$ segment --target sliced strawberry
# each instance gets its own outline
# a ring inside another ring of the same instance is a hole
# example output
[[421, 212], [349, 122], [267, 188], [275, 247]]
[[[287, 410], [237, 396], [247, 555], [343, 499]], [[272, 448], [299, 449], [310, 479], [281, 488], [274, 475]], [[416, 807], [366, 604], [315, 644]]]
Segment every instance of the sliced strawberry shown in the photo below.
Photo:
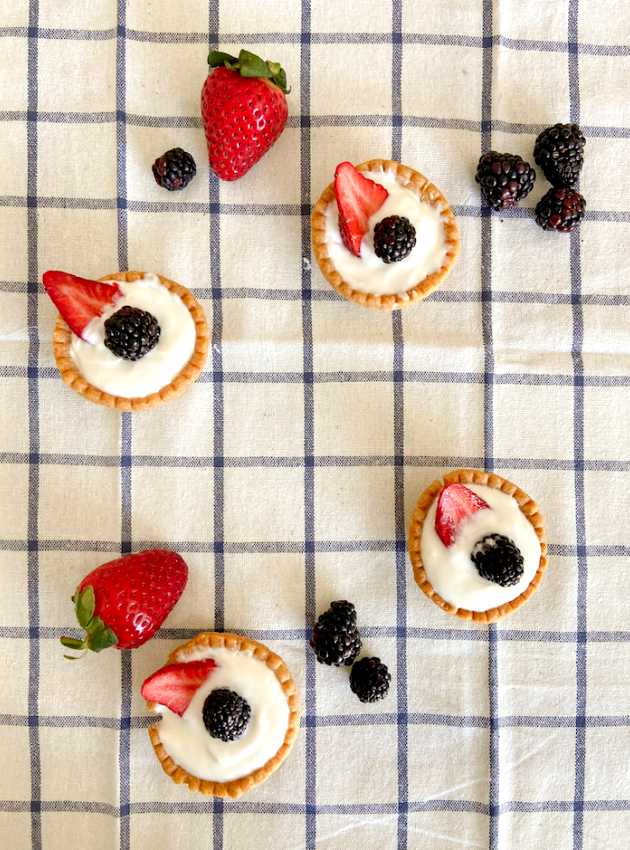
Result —
[[197, 690], [217, 665], [213, 659], [202, 660], [170, 664], [161, 668], [145, 680], [141, 688], [141, 694], [146, 700], [166, 706], [179, 716], [183, 715]]
[[105, 308], [114, 303], [123, 293], [115, 283], [110, 284], [81, 278], [71, 274], [60, 271], [46, 271], [43, 276], [43, 283], [47, 293], [63, 318], [74, 333], [83, 338], [83, 332], [90, 321], [101, 314]]
[[337, 166], [335, 174], [335, 191], [339, 215], [339, 225], [344, 244], [354, 255], [360, 256], [361, 244], [363, 237], [367, 232], [369, 219], [385, 202], [389, 194], [383, 186], [365, 177], [349, 162], [342, 162]]
[[446, 547], [450, 546], [454, 542], [463, 521], [468, 517], [481, 510], [490, 508], [488, 504], [467, 487], [461, 484], [456, 483], [444, 486], [439, 495], [435, 523], [436, 532]]

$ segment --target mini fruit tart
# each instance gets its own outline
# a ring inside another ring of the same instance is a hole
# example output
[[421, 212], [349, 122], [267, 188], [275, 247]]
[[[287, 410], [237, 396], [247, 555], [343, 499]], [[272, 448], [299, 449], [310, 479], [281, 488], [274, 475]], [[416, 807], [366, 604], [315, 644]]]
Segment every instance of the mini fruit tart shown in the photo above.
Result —
[[547, 549], [543, 520], [536, 503], [520, 488], [496, 474], [472, 469], [463, 469], [451, 472], [431, 484], [420, 496], [410, 524], [408, 546], [416, 582], [422, 591], [443, 610], [464, 619], [485, 623], [493, 622], [513, 612], [531, 597], [538, 587], [547, 566]]
[[211, 796], [235, 798], [268, 779], [289, 754], [299, 728], [298, 698], [292, 677], [282, 659], [260, 643], [239, 635], [209, 632], [200, 634], [171, 653], [167, 664], [144, 681], [141, 691], [149, 709], [162, 715], [160, 723], [149, 728], [151, 742], [163, 769], [175, 783], [187, 785], [190, 790]]
[[64, 382], [92, 402], [122, 410], [140, 410], [154, 407], [179, 395], [198, 378], [206, 359], [209, 340], [208, 326], [202, 307], [186, 288], [159, 275], [136, 272], [118, 272], [98, 281], [88, 280], [61, 271], [47, 271], [43, 277], [44, 287], [60, 314], [53, 335], [53, 348], [56, 362]]
[[356, 166], [344, 161], [337, 166], [334, 182], [325, 189], [314, 207], [312, 218], [312, 239], [313, 251], [323, 275], [342, 296], [364, 306], [390, 310], [411, 304], [433, 292], [448, 274], [459, 252], [459, 235], [455, 217], [441, 192], [421, 173], [394, 161], [375, 159]]

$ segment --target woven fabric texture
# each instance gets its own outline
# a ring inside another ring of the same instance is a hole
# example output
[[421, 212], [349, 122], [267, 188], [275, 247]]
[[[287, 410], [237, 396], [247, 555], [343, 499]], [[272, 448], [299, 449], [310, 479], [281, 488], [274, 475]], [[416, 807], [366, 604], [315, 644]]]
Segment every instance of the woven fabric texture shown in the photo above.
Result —
[[[4, 163], [0, 178], [0, 537], [0, 845], [13, 850], [191, 850], [351, 850], [488, 848], [492, 850], [627, 850], [630, 827], [630, 626], [628, 614], [630, 479], [630, 99], [630, 5], [624, 0], [432, 0], [326, 2], [322, 0], [0, 0], [0, 129]], [[296, 679], [305, 711], [292, 756], [268, 782], [236, 802], [209, 800], [168, 782], [152, 752], [139, 687], [178, 644], [205, 628], [243, 632], [281, 654]], [[205, 309], [213, 339], [205, 371], [184, 397], [154, 410], [123, 414], [91, 404], [62, 384], [50, 346], [56, 314], [41, 285], [42, 272], [52, 267], [95, 278], [120, 269], [155, 271], [190, 288]], [[340, 299], [317, 270], [310, 251], [310, 210], [341, 160], [360, 161], [390, 157], [420, 170], [442, 190], [458, 218], [463, 250], [449, 278], [429, 299], [400, 313], [370, 311]], [[546, 518], [551, 562], [539, 593], [513, 616], [488, 629], [447, 617], [418, 591], [405, 549], [406, 526], [419, 493], [441, 473], [461, 465], [495, 470], [536, 498]], [[153, 641], [131, 653], [112, 650], [74, 664], [64, 661], [58, 637], [74, 625], [70, 595], [81, 577], [101, 562], [151, 545], [174, 547], [190, 564], [190, 580], [183, 597]], [[244, 46], [284, 65], [291, 85], [288, 126], [271, 151], [244, 179], [228, 185], [209, 175], [199, 104], [209, 47], [232, 51]], [[531, 158], [535, 137], [546, 125], [579, 121], [588, 142], [580, 186], [589, 207], [580, 231], [568, 236], [544, 233], [533, 221], [533, 207], [548, 187], [540, 171], [533, 193], [516, 209], [499, 215], [482, 208], [473, 172], [481, 152], [496, 148]], [[388, 663], [393, 683], [385, 701], [364, 706], [350, 693], [347, 670], [320, 667], [308, 647], [309, 628], [332, 599], [355, 602], [366, 651]], [[152, 160], [175, 145], [193, 153], [199, 172], [185, 192], [168, 194], [151, 177]]]

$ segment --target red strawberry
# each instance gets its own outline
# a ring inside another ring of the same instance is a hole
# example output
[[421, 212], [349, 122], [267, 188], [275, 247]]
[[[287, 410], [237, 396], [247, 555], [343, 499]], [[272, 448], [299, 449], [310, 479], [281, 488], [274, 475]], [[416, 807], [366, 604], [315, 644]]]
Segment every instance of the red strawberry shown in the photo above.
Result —
[[439, 495], [435, 523], [436, 532], [446, 547], [450, 546], [454, 542], [462, 522], [468, 517], [480, 510], [488, 509], [489, 505], [472, 491], [462, 484], [455, 483], [444, 486]]
[[235, 180], [243, 176], [272, 146], [284, 129], [288, 114], [288, 108], [285, 95], [288, 91], [285, 72], [278, 63], [267, 61], [245, 50], [241, 50], [238, 59], [221, 51], [211, 51], [208, 60], [210, 67], [214, 69], [207, 78], [202, 89], [201, 111], [207, 141], [210, 166], [222, 180]]
[[43, 276], [43, 284], [48, 294], [59, 312], [70, 328], [77, 336], [82, 337], [86, 326], [94, 318], [100, 315], [104, 309], [114, 303], [123, 293], [115, 283], [105, 283], [81, 278], [71, 274], [60, 271], [46, 271]]
[[84, 640], [62, 637], [61, 641], [64, 646], [77, 650], [89, 649], [98, 652], [114, 644], [119, 649], [130, 649], [142, 645], [152, 637], [181, 596], [187, 581], [188, 569], [186, 563], [176, 552], [154, 549], [119, 558], [96, 568], [81, 581], [73, 598], [78, 622], [87, 631]]
[[146, 679], [141, 688], [141, 694], [148, 701], [164, 705], [179, 716], [183, 715], [200, 685], [205, 681], [217, 665], [213, 659], [206, 659], [194, 661], [170, 664], [161, 668]]
[[365, 177], [349, 162], [342, 162], [337, 166], [335, 174], [335, 191], [339, 215], [339, 225], [344, 244], [354, 255], [360, 256], [361, 244], [363, 237], [368, 231], [368, 220], [385, 202], [389, 194], [384, 187]]

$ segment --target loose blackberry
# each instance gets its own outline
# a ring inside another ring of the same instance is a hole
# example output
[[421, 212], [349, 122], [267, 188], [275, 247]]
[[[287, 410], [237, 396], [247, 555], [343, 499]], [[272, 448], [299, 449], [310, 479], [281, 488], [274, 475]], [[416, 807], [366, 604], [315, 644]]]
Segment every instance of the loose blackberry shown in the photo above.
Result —
[[471, 557], [481, 577], [498, 584], [503, 587], [507, 587], [517, 584], [523, 575], [524, 567], [523, 556], [514, 542], [505, 536], [498, 534], [493, 534], [484, 537], [475, 544]]
[[497, 210], [511, 207], [527, 196], [533, 187], [536, 175], [534, 169], [518, 155], [490, 151], [480, 158], [477, 169], [475, 179], [480, 186], [481, 194], [491, 208]]
[[330, 608], [319, 617], [314, 627], [310, 644], [316, 653], [317, 659], [321, 663], [335, 666], [346, 665], [351, 665], [361, 649], [361, 641], [356, 623], [357, 618], [355, 608], [353, 604], [344, 600], [332, 602]]
[[350, 676], [350, 686], [361, 702], [373, 702], [383, 699], [389, 691], [391, 676], [386, 665], [377, 657], [371, 658], [362, 658], [353, 665]]
[[156, 318], [149, 312], [126, 305], [105, 321], [105, 346], [115, 355], [128, 360], [136, 361], [144, 356], [155, 347], [160, 337], [161, 330]]
[[212, 691], [205, 700], [203, 708], [203, 723], [210, 735], [225, 742], [234, 741], [242, 735], [249, 722], [251, 715], [251, 709], [249, 703], [235, 692], [226, 688], [220, 688]]
[[586, 206], [586, 202], [583, 196], [574, 189], [566, 188], [551, 188], [540, 200], [535, 209], [536, 222], [545, 230], [551, 230], [561, 232], [569, 232], [575, 229], [584, 217]]
[[153, 174], [158, 185], [170, 191], [180, 190], [186, 187], [194, 177], [196, 173], [196, 164], [191, 154], [178, 147], [165, 152], [162, 156], [156, 159], [152, 167]]
[[374, 247], [376, 255], [387, 264], [400, 261], [410, 254], [416, 243], [416, 230], [407, 217], [393, 215], [383, 219], [376, 224], [374, 231]]
[[535, 162], [540, 166], [549, 182], [555, 187], [573, 187], [577, 181], [583, 164], [583, 157], [586, 140], [578, 125], [558, 123], [541, 132], [535, 141], [534, 154]]

